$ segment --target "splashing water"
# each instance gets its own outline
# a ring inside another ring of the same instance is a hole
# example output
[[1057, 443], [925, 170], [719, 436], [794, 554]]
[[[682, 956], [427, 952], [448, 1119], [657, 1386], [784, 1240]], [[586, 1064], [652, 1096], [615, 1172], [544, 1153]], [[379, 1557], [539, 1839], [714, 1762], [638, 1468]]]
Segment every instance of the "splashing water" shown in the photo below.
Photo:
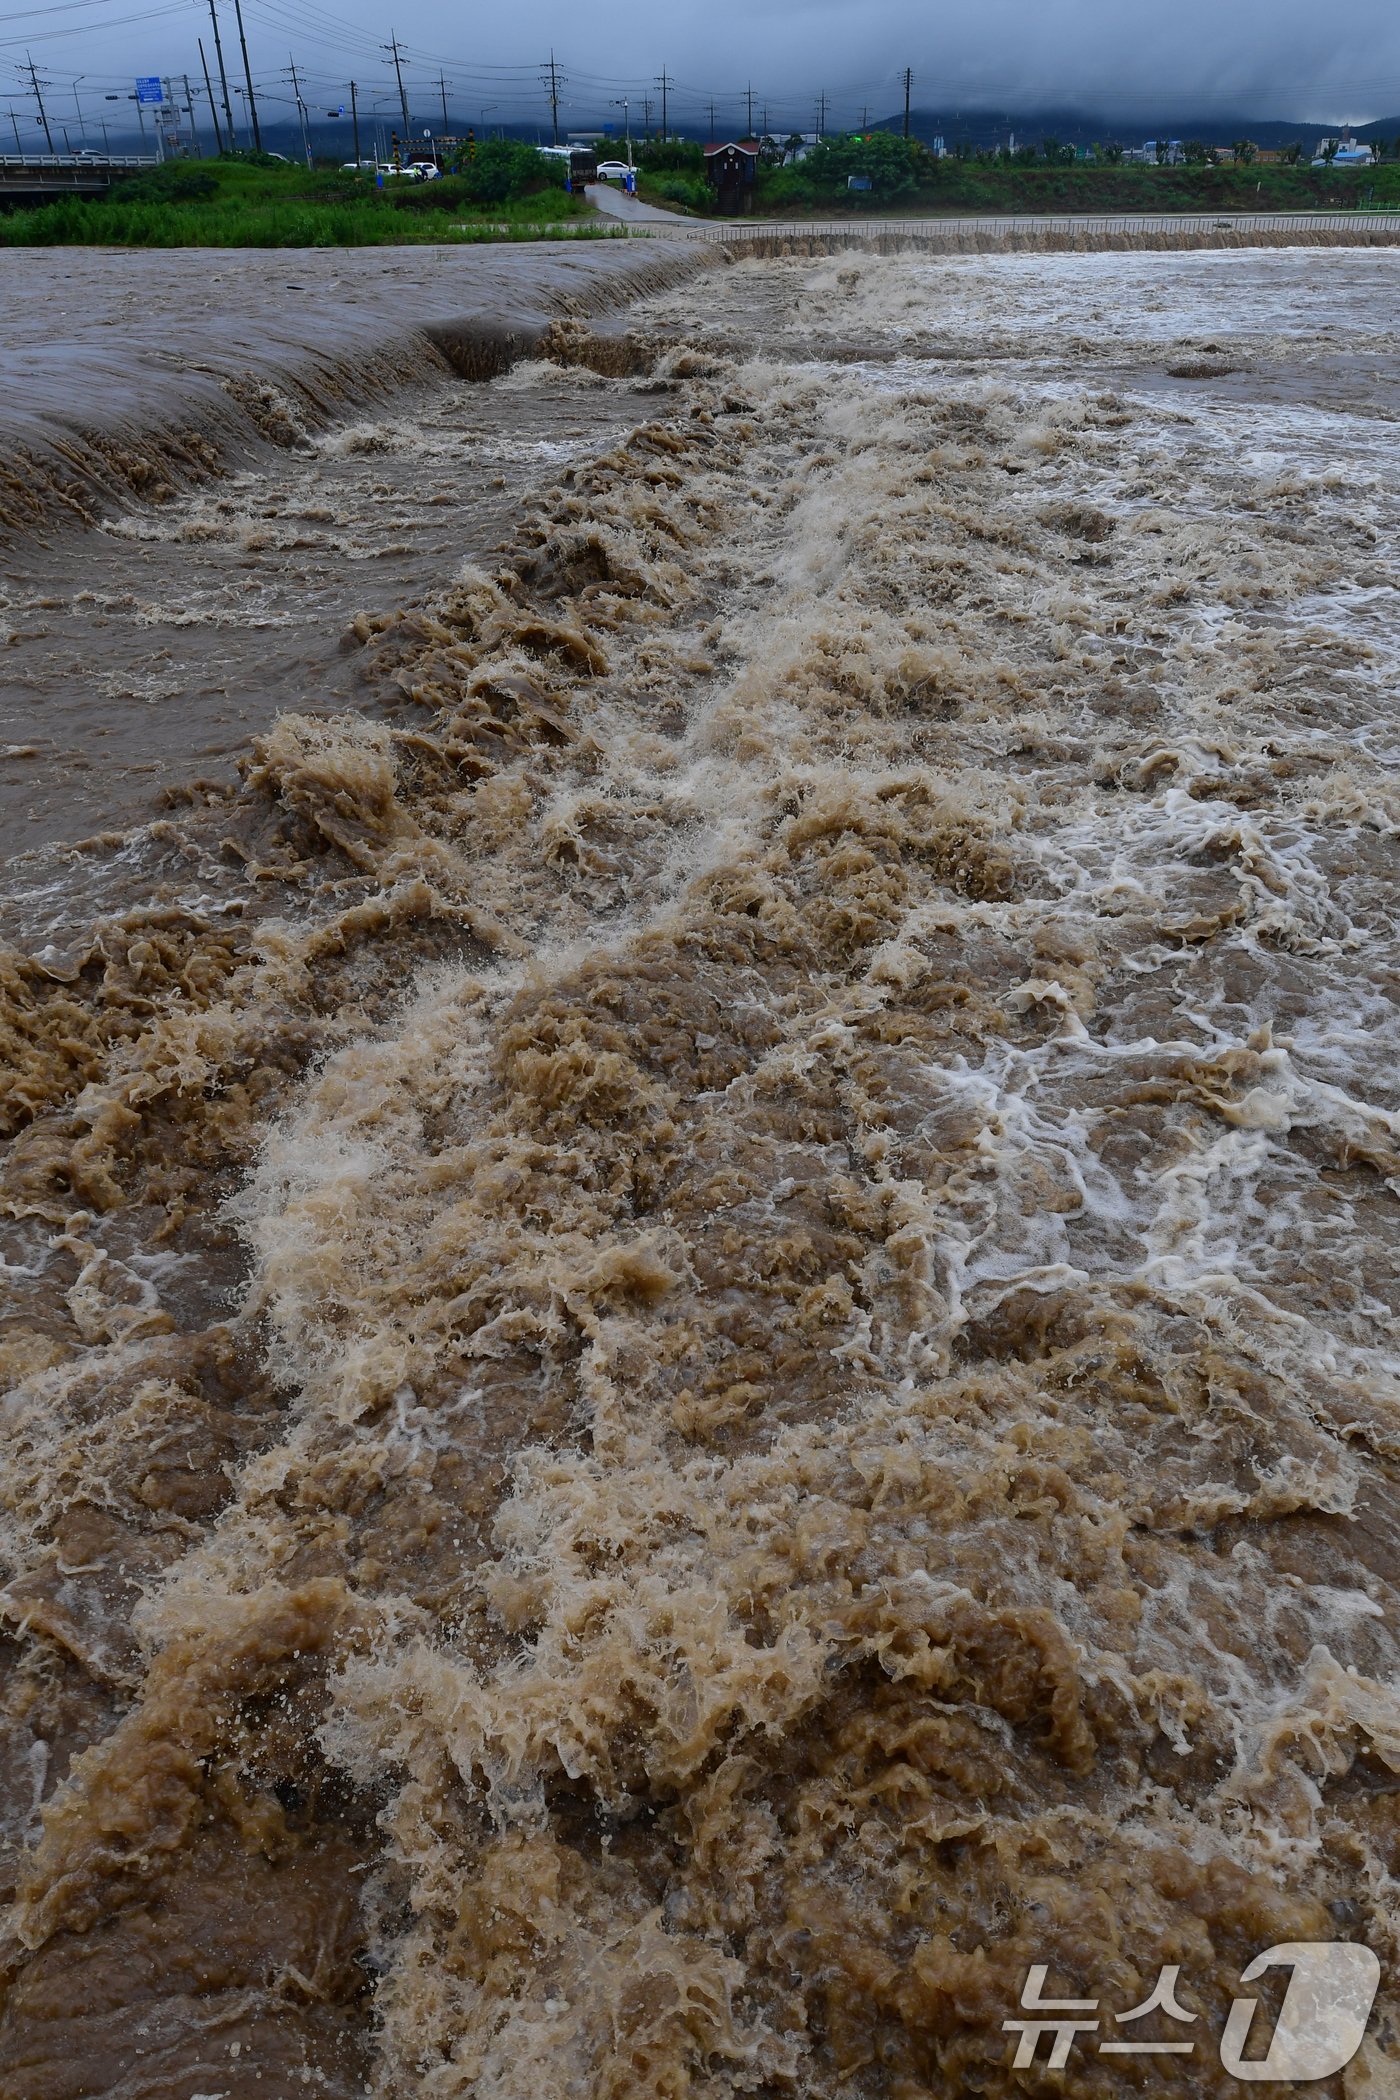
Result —
[[[1003, 2031], [1033, 1964], [1104, 2022], [1076, 2044], [1067, 2091], [1227, 2093], [1218, 2039], [1254, 1955], [1281, 1941], [1364, 1939], [1383, 1961], [1381, 1998], [1345, 2093], [1386, 2093], [1396, 2079], [1397, 1528], [1400, 1109], [1395, 1041], [1399, 440], [1321, 319], [1345, 290], [1376, 317], [1365, 355], [1393, 358], [1394, 256], [1274, 254], [736, 264], [699, 322], [693, 289], [649, 302], [658, 413], [599, 454], [566, 447], [500, 563], [466, 567], [413, 609], [354, 628], [379, 715], [283, 716], [231, 791], [122, 849], [208, 869], [201, 900], [115, 910], [60, 953], [6, 956], [8, 1279], [6, 1834], [13, 1886], [0, 2095], [92, 2065], [82, 2090], [472, 2096], [1015, 2093], [1046, 2089]], [[1097, 2044], [1174, 1963], [1193, 2050], [1140, 2065]], [[1183, 398], [1159, 370], [1167, 331], [1234, 372]], [[341, 433], [344, 454], [407, 441], [380, 425]], [[554, 384], [530, 365], [493, 388]]]

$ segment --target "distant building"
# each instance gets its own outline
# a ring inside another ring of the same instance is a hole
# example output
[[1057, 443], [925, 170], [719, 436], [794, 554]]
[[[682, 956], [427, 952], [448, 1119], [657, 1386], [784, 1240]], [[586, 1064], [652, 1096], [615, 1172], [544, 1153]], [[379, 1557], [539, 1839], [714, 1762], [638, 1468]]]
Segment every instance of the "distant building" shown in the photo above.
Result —
[[[1126, 161], [1148, 165], [1181, 165], [1186, 159], [1181, 140], [1155, 141], [1145, 141], [1141, 148], [1127, 150], [1123, 156]], [[1159, 148], [1164, 148], [1164, 157], [1159, 160]]]
[[[1332, 165], [1337, 166], [1370, 166], [1375, 157], [1370, 146], [1360, 143], [1347, 132], [1339, 138], [1325, 138], [1319, 139], [1312, 162], [1314, 166]], [[1328, 148], [1333, 149], [1329, 155]]]
[[760, 141], [752, 139], [707, 145], [703, 150], [707, 178], [717, 191], [717, 208], [722, 215], [729, 216], [752, 213], [755, 207], [757, 171]]

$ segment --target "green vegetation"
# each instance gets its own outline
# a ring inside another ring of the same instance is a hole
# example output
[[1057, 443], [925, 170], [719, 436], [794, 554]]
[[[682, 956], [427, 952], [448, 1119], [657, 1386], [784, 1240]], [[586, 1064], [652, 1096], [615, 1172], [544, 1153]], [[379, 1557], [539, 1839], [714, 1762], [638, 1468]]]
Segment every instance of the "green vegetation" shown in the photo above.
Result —
[[645, 200], [661, 206], [704, 213], [713, 208], [714, 192], [706, 178], [702, 145], [697, 141], [666, 140], [644, 142], [635, 149], [639, 194]]
[[[587, 203], [568, 194], [558, 165], [519, 140], [485, 142], [457, 173], [427, 183], [387, 176], [380, 190], [373, 172], [289, 166], [266, 155], [229, 155], [205, 162], [178, 162], [115, 182], [105, 198], [93, 202], [65, 199], [34, 209], [0, 213], [0, 245], [112, 245], [150, 247], [315, 247], [389, 245], [540, 238], [543, 228], [585, 218]], [[586, 220], [569, 231], [577, 237], [604, 237], [611, 229]]]
[[[946, 158], [936, 159], [921, 142], [880, 131], [828, 137], [797, 162], [792, 147], [766, 141], [758, 172], [757, 209], [760, 216], [837, 216], [1095, 212], [1172, 212], [1400, 208], [1400, 159], [1367, 168], [1312, 167], [1302, 162], [1302, 147], [1290, 147], [1283, 163], [1262, 163], [1249, 141], [1239, 141], [1237, 163], [1216, 164], [1210, 147], [1188, 141], [1185, 166], [1126, 163], [1120, 145], [1101, 145], [1093, 162], [1076, 159], [1074, 148], [1052, 137], [1012, 153], [976, 151], [964, 141]], [[717, 195], [704, 176], [702, 147], [697, 143], [670, 142], [640, 148], [641, 194], [650, 201], [703, 214], [714, 214]], [[869, 189], [851, 190], [850, 177], [869, 181]]]

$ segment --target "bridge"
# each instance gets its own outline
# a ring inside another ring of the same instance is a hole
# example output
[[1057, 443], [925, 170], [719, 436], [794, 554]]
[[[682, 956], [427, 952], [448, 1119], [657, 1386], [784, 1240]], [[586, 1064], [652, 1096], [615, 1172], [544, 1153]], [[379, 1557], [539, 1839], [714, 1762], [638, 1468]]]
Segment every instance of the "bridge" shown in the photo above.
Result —
[[0, 155], [0, 208], [41, 204], [69, 194], [92, 199], [106, 194], [113, 180], [160, 165], [156, 156], [124, 156], [80, 153], [71, 155]]

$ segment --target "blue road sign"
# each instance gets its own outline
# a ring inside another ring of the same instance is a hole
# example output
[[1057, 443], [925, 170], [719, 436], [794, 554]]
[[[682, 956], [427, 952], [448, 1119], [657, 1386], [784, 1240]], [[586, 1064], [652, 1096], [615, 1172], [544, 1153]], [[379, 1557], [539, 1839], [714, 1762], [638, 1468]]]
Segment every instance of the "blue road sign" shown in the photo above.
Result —
[[162, 84], [159, 77], [138, 77], [136, 81], [137, 97], [139, 103], [144, 105], [151, 104], [160, 105], [164, 100]]

